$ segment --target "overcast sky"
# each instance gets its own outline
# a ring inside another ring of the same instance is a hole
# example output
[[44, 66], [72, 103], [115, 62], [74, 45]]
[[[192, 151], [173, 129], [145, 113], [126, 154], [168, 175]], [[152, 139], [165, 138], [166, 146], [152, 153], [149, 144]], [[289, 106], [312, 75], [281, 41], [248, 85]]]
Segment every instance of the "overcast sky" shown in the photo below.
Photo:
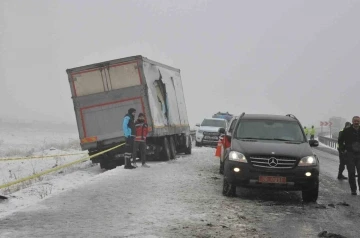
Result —
[[149, 58], [181, 69], [189, 120], [192, 125], [218, 111], [257, 113], [295, 114], [304, 125], [318, 124], [332, 116], [341, 116], [350, 120], [353, 115], [360, 114], [358, 105], [360, 57], [360, 1], [334, 0], [270, 0], [257, 1], [225, 0], [210, 1], [182, 0], [150, 0], [146, 1], [130, 0], [42, 0], [0, 0], [0, 117], [13, 117], [75, 123], [75, 118], [66, 69], [93, 63], [140, 54]]

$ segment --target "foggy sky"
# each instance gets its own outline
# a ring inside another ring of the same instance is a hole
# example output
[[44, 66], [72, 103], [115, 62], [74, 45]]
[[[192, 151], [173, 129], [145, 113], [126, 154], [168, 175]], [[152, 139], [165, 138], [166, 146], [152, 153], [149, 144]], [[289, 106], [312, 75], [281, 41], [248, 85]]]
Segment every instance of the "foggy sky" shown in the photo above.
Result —
[[341, 116], [349, 120], [356, 114], [360, 114], [358, 107], [360, 47], [360, 1], [332, 0], [312, 1], [266, 0], [260, 1], [220, 0], [216, 1], [174, 0], [123, 1], [47, 0], [0, 0], [0, 117], [11, 117], [71, 123], [76, 123], [66, 69], [88, 64], [140, 54], [151, 59], [180, 68], [190, 124], [194, 124], [218, 111], [228, 111], [235, 114], [245, 113], [273, 113], [280, 114], [291, 113], [297, 116], [304, 125], [316, 125], [332, 116]]

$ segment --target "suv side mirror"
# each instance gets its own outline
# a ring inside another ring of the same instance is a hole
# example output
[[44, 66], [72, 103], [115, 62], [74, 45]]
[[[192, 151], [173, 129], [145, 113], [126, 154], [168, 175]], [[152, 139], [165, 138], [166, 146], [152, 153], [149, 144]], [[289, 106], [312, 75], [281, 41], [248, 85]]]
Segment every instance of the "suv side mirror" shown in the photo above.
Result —
[[319, 142], [316, 140], [309, 140], [309, 144], [311, 147], [315, 147], [319, 146]]
[[219, 128], [218, 132], [221, 134], [225, 134], [226, 133], [225, 128]]
[[196, 127], [200, 127], [200, 124], [198, 123], [197, 122]]

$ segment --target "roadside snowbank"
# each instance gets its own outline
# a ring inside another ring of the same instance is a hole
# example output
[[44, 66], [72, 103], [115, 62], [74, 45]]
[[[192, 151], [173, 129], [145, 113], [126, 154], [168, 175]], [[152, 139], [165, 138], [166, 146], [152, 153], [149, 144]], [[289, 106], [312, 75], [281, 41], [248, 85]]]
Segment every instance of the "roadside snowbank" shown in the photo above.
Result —
[[[76, 131], [62, 130], [58, 128], [54, 130], [38, 128], [28, 128], [29, 125], [17, 124], [0, 124], [0, 159], [8, 158], [52, 156], [54, 157], [32, 158], [28, 158], [21, 160], [12, 160], [0, 161], [0, 185], [15, 181], [22, 178], [30, 176], [43, 171], [78, 160], [87, 156], [87, 151], [81, 151], [79, 147], [78, 136]], [[27, 181], [17, 184], [7, 188], [0, 189], [0, 195], [4, 195], [11, 199], [0, 201], [0, 217], [10, 214], [18, 210], [57, 193], [68, 189], [84, 182], [95, 175], [103, 171], [97, 166], [92, 166], [91, 161], [86, 161], [70, 167]]]

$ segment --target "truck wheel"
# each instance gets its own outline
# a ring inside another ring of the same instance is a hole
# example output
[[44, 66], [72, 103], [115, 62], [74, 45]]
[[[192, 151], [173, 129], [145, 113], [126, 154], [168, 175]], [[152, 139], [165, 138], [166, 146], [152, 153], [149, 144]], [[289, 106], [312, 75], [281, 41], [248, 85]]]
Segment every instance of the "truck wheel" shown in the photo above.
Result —
[[306, 189], [302, 190], [302, 196], [303, 202], [316, 202], [318, 198], [319, 186], [319, 180], [320, 179], [316, 178], [312, 185], [311, 185], [309, 189]]
[[162, 154], [163, 160], [168, 161], [170, 160], [171, 156], [169, 141], [166, 137], [164, 137], [163, 142], [163, 147]]
[[173, 137], [171, 136], [169, 140], [170, 148], [170, 159], [175, 159], [176, 157], [176, 147], [175, 142]]
[[188, 138], [190, 142], [189, 145], [185, 150], [185, 154], [187, 154], [187, 155], [192, 153], [192, 143], [191, 136], [188, 137], [190, 138]]
[[161, 159], [161, 155], [162, 157], [161, 152], [162, 147], [160, 145], [156, 145], [154, 154], [155, 160], [157, 160]]
[[116, 168], [116, 165], [114, 163], [102, 161], [100, 163], [100, 168], [107, 170], [110, 170]]

